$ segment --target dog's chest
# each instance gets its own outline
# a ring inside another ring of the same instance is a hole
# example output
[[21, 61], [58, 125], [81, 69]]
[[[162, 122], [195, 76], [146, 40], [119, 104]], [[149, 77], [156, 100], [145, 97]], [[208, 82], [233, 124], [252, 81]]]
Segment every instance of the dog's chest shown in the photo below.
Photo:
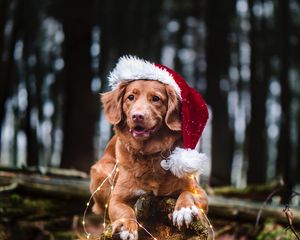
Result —
[[152, 193], [155, 195], [160, 195], [161, 191], [166, 183], [166, 179], [171, 174], [162, 168], [160, 164], [161, 160], [167, 156], [167, 153], [161, 152], [149, 155], [144, 155], [143, 152], [135, 153], [126, 148], [124, 143], [123, 145], [121, 141], [119, 141], [116, 153], [116, 157], [119, 161], [122, 167], [122, 175], [126, 176], [126, 185], [130, 187], [130, 192], [137, 196], [147, 193]]
[[165, 176], [165, 172], [160, 166], [160, 162], [158, 161], [152, 161], [154, 162], [141, 163], [143, 164], [139, 163], [134, 165], [134, 172], [133, 170], [134, 175], [138, 188], [136, 191], [137, 196], [138, 195], [142, 195], [140, 193], [145, 194], [143, 193], [150, 192], [152, 193], [157, 196], [161, 187], [164, 182]]

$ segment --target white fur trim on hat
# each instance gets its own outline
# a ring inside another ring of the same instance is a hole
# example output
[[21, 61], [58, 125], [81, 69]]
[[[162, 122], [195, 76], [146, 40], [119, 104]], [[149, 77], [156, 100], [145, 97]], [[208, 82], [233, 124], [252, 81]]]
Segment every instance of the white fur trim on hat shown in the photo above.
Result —
[[176, 92], [181, 100], [181, 91], [179, 87], [171, 74], [166, 70], [159, 67], [154, 64], [134, 56], [128, 55], [129, 56], [124, 56], [120, 58], [116, 66], [113, 70], [109, 75], [108, 80], [109, 80], [109, 84], [114, 90], [118, 85], [119, 83], [134, 80], [157, 80], [163, 83], [168, 84], [173, 87]]
[[169, 159], [163, 160], [161, 162], [161, 167], [166, 170], [170, 170], [173, 174], [179, 178], [196, 174], [199, 174], [203, 172], [203, 166], [207, 159], [206, 155], [202, 153], [200, 153], [196, 150], [189, 149], [185, 149], [177, 147], [168, 158]]

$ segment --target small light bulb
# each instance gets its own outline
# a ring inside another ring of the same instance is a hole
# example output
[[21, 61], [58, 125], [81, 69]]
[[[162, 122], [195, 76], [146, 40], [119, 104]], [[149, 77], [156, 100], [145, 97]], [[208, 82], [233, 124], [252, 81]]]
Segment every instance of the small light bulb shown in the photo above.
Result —
[[82, 224], [85, 225], [85, 221], [82, 221]]
[[108, 204], [105, 204], [105, 208], [109, 207], [108, 206]]
[[88, 202], [86, 204], [88, 207], [90, 203]]

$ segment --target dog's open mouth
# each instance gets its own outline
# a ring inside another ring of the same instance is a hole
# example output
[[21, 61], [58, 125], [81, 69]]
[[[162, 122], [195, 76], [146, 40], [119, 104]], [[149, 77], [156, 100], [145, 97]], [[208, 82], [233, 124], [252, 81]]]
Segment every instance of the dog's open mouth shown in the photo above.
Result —
[[156, 127], [155, 126], [149, 129], [144, 128], [143, 126], [138, 125], [136, 126], [132, 129], [130, 129], [130, 133], [134, 136], [132, 137], [140, 138], [149, 137], [151, 133], [155, 131]]

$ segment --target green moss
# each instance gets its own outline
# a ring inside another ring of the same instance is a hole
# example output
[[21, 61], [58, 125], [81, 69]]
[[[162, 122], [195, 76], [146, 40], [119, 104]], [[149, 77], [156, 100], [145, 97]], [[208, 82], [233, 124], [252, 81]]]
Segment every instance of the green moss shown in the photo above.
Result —
[[159, 208], [161, 209], [161, 212], [165, 212], [168, 213], [173, 212], [174, 209], [176, 204], [176, 200], [172, 198], [166, 198], [168, 199], [164, 199], [164, 201], [161, 201], [160, 204]]
[[12, 194], [10, 197], [10, 200], [12, 204], [18, 204], [22, 203], [22, 197], [20, 195], [16, 194]]
[[174, 235], [169, 237], [165, 237], [166, 240], [184, 240], [183, 236], [180, 234], [174, 234]]
[[191, 223], [191, 227], [196, 234], [200, 237], [202, 237], [198, 239], [207, 239], [208, 235], [208, 227], [204, 226], [201, 222], [202, 221], [196, 221]]
[[[1, 196], [0, 204], [0, 240], [9, 238], [6, 236], [12, 236], [11, 239], [18, 239], [18, 234], [27, 237], [23, 239], [35, 239], [39, 236], [42, 236], [44, 240], [51, 239], [79, 239], [72, 230], [72, 223], [74, 214], [79, 214], [82, 212], [80, 207], [85, 205], [79, 201], [66, 201], [66, 199], [41, 198], [36, 195], [31, 196], [29, 195], [23, 195], [16, 193], [8, 193]], [[14, 229], [9, 228], [9, 225], [5, 229], [1, 224], [8, 223], [9, 224], [13, 222]]]
[[276, 239], [285, 240], [291, 240], [296, 239], [295, 235], [291, 232], [293, 231], [287, 229], [276, 223], [272, 221], [268, 221], [264, 226], [264, 227], [257, 237], [256, 239], [259, 240], [272, 240]]
[[25, 198], [23, 202], [23, 208], [24, 212], [30, 213], [32, 215], [28, 215], [27, 219], [35, 219], [42, 218], [46, 217], [53, 216], [54, 213], [55, 215], [57, 211], [56, 203], [52, 201], [43, 199], [44, 200], [34, 200], [29, 198]]

